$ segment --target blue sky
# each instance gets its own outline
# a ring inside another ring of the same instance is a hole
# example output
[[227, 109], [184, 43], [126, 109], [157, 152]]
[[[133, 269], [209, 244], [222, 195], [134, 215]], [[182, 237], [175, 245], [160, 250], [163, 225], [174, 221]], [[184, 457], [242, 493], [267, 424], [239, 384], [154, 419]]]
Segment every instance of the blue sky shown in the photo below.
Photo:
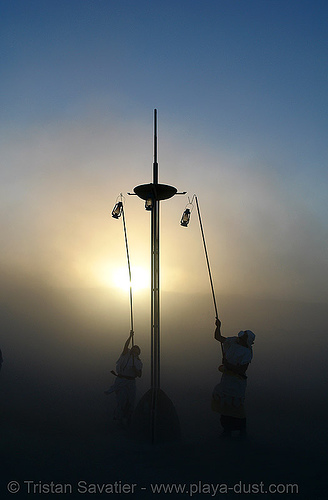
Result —
[[[323, 1], [104, 1], [32, 1], [1, 1], [1, 111], [3, 211], [2, 221], [7, 235], [3, 260], [9, 259], [14, 267], [36, 273], [43, 265], [45, 275], [52, 259], [59, 263], [55, 275], [66, 275], [68, 269], [87, 267], [103, 257], [113, 237], [120, 239], [118, 229], [111, 227], [106, 241], [109, 221], [102, 217], [119, 192], [128, 192], [137, 184], [150, 181], [152, 156], [152, 114], [155, 107], [159, 109], [159, 146], [160, 180], [198, 194], [203, 211], [213, 266], [220, 283], [218, 292], [263, 294], [323, 301], [326, 297], [328, 268], [326, 253], [327, 233], [327, 4]], [[187, 269], [181, 269], [184, 253], [188, 251], [194, 269], [202, 268], [203, 258], [197, 229], [191, 230], [185, 240], [168, 229], [167, 234], [179, 241], [179, 250], [169, 256], [165, 241], [166, 220], [163, 214], [163, 265], [186, 282]], [[143, 266], [149, 265], [135, 227], [141, 225], [148, 236], [148, 219], [141, 213], [142, 223], [137, 221], [135, 200], [128, 199], [133, 212], [130, 221], [131, 243], [135, 245], [135, 260]], [[183, 210], [186, 201], [175, 200], [166, 210], [169, 215]], [[91, 226], [94, 233], [92, 245], [86, 236]], [[205, 284], [199, 288], [207, 291], [206, 272], [202, 271]], [[70, 280], [79, 287], [78, 273]], [[81, 258], [81, 244], [85, 249], [85, 257]]]

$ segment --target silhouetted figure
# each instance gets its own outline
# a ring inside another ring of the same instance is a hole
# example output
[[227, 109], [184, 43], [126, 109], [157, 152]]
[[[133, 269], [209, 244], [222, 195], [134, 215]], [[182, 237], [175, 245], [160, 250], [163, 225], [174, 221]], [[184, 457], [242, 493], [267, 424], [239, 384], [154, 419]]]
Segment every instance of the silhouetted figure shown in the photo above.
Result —
[[222, 372], [221, 381], [214, 389], [212, 397], [212, 410], [221, 414], [220, 421], [223, 428], [223, 436], [231, 436], [232, 431], [240, 431], [240, 435], [246, 435], [246, 418], [244, 404], [247, 381], [246, 371], [253, 355], [252, 346], [256, 335], [251, 330], [240, 331], [236, 337], [225, 337], [221, 335], [221, 321], [217, 319], [214, 337], [222, 344], [223, 356], [223, 364], [218, 368]]
[[116, 396], [117, 404], [114, 415], [114, 419], [117, 420], [120, 426], [125, 427], [130, 424], [135, 402], [136, 394], [136, 378], [141, 377], [143, 365], [139, 357], [141, 351], [139, 346], [135, 345], [130, 348], [128, 347], [133, 337], [134, 333], [131, 329], [130, 335], [124, 345], [123, 351], [116, 363], [116, 374], [113, 370], [112, 372], [116, 377], [114, 384], [104, 393], [108, 395], [115, 392]]

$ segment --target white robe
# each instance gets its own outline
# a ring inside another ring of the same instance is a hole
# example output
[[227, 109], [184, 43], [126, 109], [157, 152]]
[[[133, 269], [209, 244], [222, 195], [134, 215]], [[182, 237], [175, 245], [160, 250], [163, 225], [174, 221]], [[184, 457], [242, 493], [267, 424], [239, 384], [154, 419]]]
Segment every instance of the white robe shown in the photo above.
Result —
[[[225, 370], [222, 375], [220, 383], [214, 388], [213, 395], [214, 405], [212, 405], [213, 409], [222, 414], [244, 418], [244, 403], [247, 384], [247, 380], [240, 376], [228, 370]], [[245, 347], [238, 343], [238, 337], [228, 337], [223, 344], [223, 351], [227, 362], [236, 365], [243, 365], [251, 362], [252, 356], [252, 348]]]
[[130, 349], [129, 349], [127, 354], [124, 355], [122, 354], [116, 363], [116, 370], [118, 375], [133, 377], [136, 377], [135, 370], [136, 369], [141, 372], [143, 365], [141, 361], [138, 357], [132, 356], [130, 353]]
[[118, 374], [124, 377], [133, 377], [133, 379], [129, 379], [118, 377], [115, 378], [115, 383], [105, 392], [108, 394], [115, 392], [116, 395], [117, 405], [115, 412], [115, 419], [119, 420], [131, 418], [134, 407], [136, 395], [136, 385], [135, 378], [136, 376], [134, 367], [141, 372], [143, 365], [140, 359], [131, 355], [129, 349], [127, 354], [122, 354], [116, 363], [116, 370]]

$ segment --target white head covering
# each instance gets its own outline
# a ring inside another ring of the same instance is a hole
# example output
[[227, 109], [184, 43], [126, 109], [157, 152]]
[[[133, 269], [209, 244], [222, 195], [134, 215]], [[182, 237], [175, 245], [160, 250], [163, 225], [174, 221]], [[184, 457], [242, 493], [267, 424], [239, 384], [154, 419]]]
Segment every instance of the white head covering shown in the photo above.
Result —
[[253, 341], [254, 343], [255, 338], [255, 334], [250, 330], [244, 330], [246, 331], [241, 331], [238, 333], [238, 337], [242, 337], [246, 332], [247, 335], [247, 346], [251, 348]]

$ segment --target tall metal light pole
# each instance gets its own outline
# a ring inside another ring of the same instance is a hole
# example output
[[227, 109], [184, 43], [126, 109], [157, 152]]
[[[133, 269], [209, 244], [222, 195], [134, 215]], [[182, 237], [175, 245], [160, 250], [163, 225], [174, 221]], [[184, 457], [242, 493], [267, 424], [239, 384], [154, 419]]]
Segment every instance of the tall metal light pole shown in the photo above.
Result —
[[155, 108], [154, 113], [154, 149], [153, 172], [153, 183], [140, 185], [134, 188], [135, 194], [145, 201], [145, 209], [151, 211], [151, 388], [143, 397], [137, 406], [135, 413], [135, 426], [139, 428], [144, 435], [150, 433], [151, 441], [161, 440], [167, 438], [174, 438], [178, 436], [179, 432], [179, 424], [177, 415], [174, 407], [172, 403], [166, 395], [160, 388], [160, 228], [159, 221], [160, 201], [169, 199], [177, 193], [176, 187], [158, 183], [157, 139], [157, 111]]

